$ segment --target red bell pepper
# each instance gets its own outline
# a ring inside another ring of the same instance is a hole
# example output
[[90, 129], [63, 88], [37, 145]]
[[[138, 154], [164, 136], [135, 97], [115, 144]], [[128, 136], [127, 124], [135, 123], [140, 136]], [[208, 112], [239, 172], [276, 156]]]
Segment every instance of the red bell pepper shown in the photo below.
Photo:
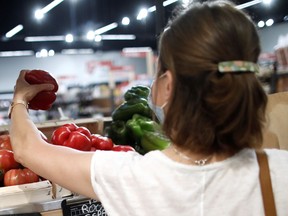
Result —
[[114, 146], [113, 142], [110, 138], [97, 134], [93, 134], [91, 135], [92, 147], [92, 151], [97, 150], [112, 150], [113, 146]]
[[135, 151], [135, 150], [132, 146], [126, 145], [114, 145], [112, 149], [112, 151], [121, 151], [126, 152], [131, 151]]
[[5, 149], [1, 149], [0, 152], [0, 170], [3, 170], [5, 172], [11, 169], [19, 168], [21, 165], [16, 161], [15, 161], [14, 157], [14, 153], [12, 151]]
[[29, 105], [29, 109], [38, 110], [49, 110], [56, 99], [56, 93], [58, 90], [58, 84], [54, 77], [49, 73], [45, 71], [41, 70], [30, 70], [32, 71], [28, 71], [25, 75], [25, 80], [30, 84], [42, 84], [47, 83], [52, 84], [54, 85], [54, 89], [50, 91], [43, 91], [39, 92], [31, 101], [29, 101], [28, 107]]
[[54, 131], [53, 132], [51, 138], [51, 142], [52, 144], [65, 146], [76, 149], [84, 151], [90, 151], [92, 145], [91, 138], [91, 134], [89, 130], [87, 128], [83, 127], [79, 127], [75, 124], [73, 123], [69, 123], [71, 124], [66, 124], [62, 126], [61, 126]]
[[4, 186], [10, 186], [23, 184], [37, 182], [40, 180], [39, 176], [29, 169], [27, 168], [23, 168], [25, 169], [12, 169], [6, 172], [4, 176]]

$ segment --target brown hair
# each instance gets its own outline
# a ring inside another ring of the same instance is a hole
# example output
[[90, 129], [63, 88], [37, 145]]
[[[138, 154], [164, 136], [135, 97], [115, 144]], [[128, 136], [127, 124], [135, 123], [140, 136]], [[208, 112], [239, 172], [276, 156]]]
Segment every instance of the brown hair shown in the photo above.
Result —
[[168, 69], [172, 72], [173, 80], [173, 92], [169, 102], [163, 129], [174, 143], [184, 148], [203, 153], [222, 152], [236, 152], [246, 147], [260, 147], [262, 142], [262, 128], [265, 118], [265, 112], [267, 97], [254, 73], [249, 72], [229, 73], [222, 74], [217, 70], [219, 61], [239, 60], [257, 62], [260, 51], [259, 39], [254, 25], [248, 16], [228, 2], [217, 1], [212, 3], [194, 4], [183, 12], [171, 22], [161, 36], [159, 46], [159, 68], [158, 77]]

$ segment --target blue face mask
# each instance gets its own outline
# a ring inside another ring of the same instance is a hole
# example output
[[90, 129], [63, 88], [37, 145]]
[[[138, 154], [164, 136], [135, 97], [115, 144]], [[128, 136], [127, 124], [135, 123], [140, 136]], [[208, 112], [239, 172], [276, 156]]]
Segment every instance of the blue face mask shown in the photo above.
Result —
[[163, 108], [167, 105], [167, 102], [165, 102], [162, 106], [158, 106], [153, 103], [152, 98], [152, 93], [151, 95], [152, 90], [151, 90], [148, 97], [148, 104], [150, 108], [154, 113], [158, 120], [159, 120], [160, 124], [163, 124], [164, 122], [165, 116]]

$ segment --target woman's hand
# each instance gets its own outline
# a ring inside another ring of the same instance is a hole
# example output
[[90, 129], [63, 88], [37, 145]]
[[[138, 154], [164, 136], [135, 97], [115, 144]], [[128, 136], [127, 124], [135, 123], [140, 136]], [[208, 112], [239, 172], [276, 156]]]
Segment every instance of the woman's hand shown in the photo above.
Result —
[[51, 84], [36, 84], [30, 85], [25, 79], [25, 74], [30, 70], [21, 70], [15, 86], [14, 89], [14, 94], [13, 101], [20, 100], [21, 100], [27, 103], [34, 98], [37, 94], [38, 93], [42, 91], [48, 91], [53, 89], [55, 85]]

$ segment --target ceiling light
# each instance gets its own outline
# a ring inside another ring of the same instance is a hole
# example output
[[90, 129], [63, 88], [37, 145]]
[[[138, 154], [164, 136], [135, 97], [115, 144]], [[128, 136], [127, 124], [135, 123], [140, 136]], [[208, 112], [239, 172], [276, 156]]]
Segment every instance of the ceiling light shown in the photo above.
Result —
[[248, 2], [247, 2], [236, 6], [237, 9], [242, 9], [255, 5], [263, 2], [263, 0], [256, 0]]
[[6, 51], [0, 52], [0, 57], [9, 57], [28, 56], [34, 55], [34, 52], [31, 50], [23, 50], [21, 51]]
[[38, 19], [42, 19], [44, 17], [44, 13], [45, 14], [55, 7], [59, 4], [65, 0], [55, 0], [43, 8], [41, 9], [36, 10], [34, 16], [35, 14], [35, 18]]
[[272, 19], [268, 19], [266, 22], [266, 26], [272, 26], [274, 24], [274, 20]]
[[288, 21], [288, 15], [286, 15], [283, 19], [284, 21]]
[[65, 36], [61, 36], [61, 35], [59, 36], [35, 36], [25, 37], [24, 40], [26, 42], [35, 42], [50, 41], [63, 41], [65, 40]]
[[149, 47], [126, 47], [128, 48], [123, 48], [122, 51], [124, 53], [128, 53], [143, 52], [150, 52], [153, 50]]
[[100, 35], [102, 36], [102, 40], [135, 40], [136, 38], [136, 36], [134, 35], [130, 35], [128, 34], [124, 35], [126, 34], [122, 35], [120, 34], [116, 35], [112, 35], [113, 34], [109, 35]]
[[163, 6], [165, 7], [173, 3], [179, 1], [177, 0], [167, 0], [163, 2]]
[[100, 35], [96, 35], [95, 38], [95, 42], [100, 42], [102, 40], [102, 36]]
[[265, 22], [261, 20], [262, 21], [259, 21], [257, 25], [258, 25], [259, 28], [261, 28], [265, 26]]
[[130, 19], [128, 17], [124, 17], [122, 20], [122, 25], [129, 25], [130, 23]]
[[11, 38], [12, 37], [23, 29], [23, 25], [20, 24], [18, 25], [9, 31], [5, 34], [6, 38]]
[[41, 10], [43, 14], [47, 13], [48, 12], [59, 4], [65, 0], [55, 0], [43, 8]]
[[152, 12], [156, 11], [156, 6], [153, 6], [147, 9], [148, 12]]
[[271, 4], [272, 0], [263, 0], [263, 2], [266, 6], [267, 5]]
[[61, 52], [61, 54], [65, 54], [69, 55], [74, 54], [92, 54], [94, 53], [93, 49], [63, 49]]
[[141, 20], [146, 18], [148, 14], [148, 12], [146, 8], [142, 8], [137, 16], [137, 20]]
[[43, 18], [44, 16], [44, 14], [41, 9], [37, 9], [34, 14], [35, 18], [39, 20]]
[[95, 41], [98, 42], [100, 42], [102, 40], [102, 36], [100, 35], [96, 35], [95, 37]]
[[114, 23], [112, 23], [106, 26], [100, 28], [94, 31], [95, 35], [99, 35], [111, 30], [118, 27], [118, 25], [115, 21]]
[[88, 40], [93, 40], [95, 36], [94, 31], [90, 30], [90, 32], [89, 30], [86, 36]]
[[50, 56], [50, 57], [55, 55], [55, 51], [53, 50], [49, 50], [48, 52], [48, 56]]
[[72, 34], [67, 34], [65, 38], [65, 40], [68, 44], [69, 43], [73, 42], [74, 39]]
[[48, 57], [48, 51], [46, 49], [42, 49], [40, 52], [36, 52], [35, 56], [37, 57], [35, 58], [43, 58]]

